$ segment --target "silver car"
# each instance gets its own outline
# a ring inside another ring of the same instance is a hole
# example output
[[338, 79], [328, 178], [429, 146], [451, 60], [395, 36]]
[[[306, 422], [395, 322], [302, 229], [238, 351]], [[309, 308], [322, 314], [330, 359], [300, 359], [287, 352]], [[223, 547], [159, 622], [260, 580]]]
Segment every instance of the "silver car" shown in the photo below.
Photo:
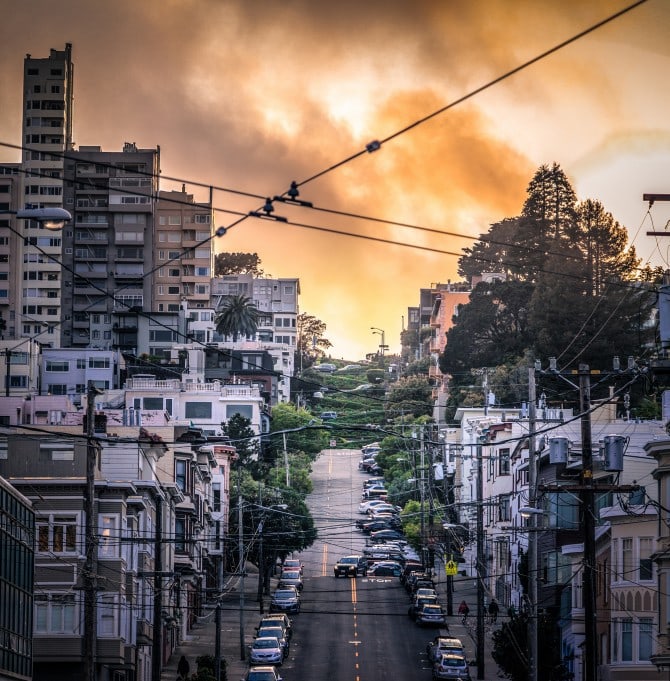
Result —
[[255, 639], [252, 644], [249, 653], [249, 662], [253, 665], [281, 665], [284, 659], [284, 655], [278, 639], [274, 637], [267, 636], [263, 636]]

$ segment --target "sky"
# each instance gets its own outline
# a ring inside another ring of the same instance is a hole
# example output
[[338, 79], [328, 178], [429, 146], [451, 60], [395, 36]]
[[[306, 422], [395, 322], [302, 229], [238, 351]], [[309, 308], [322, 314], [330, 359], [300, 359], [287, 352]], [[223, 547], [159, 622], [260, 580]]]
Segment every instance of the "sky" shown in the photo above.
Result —
[[[21, 153], [7, 145], [20, 145], [23, 60], [26, 53], [40, 59], [72, 42], [75, 68], [74, 144], [99, 146], [106, 151], [120, 151], [125, 141], [161, 150], [162, 189], [185, 189], [205, 201], [212, 186], [216, 226], [231, 226], [215, 243], [215, 251], [258, 253], [266, 275], [301, 279], [300, 310], [325, 321], [332, 357], [355, 361], [376, 350], [382, 338], [370, 328], [383, 329], [389, 352], [398, 352], [408, 307], [419, 305], [419, 289], [458, 280], [457, 257], [494, 223], [520, 213], [531, 177], [542, 164], [559, 163], [581, 200], [596, 199], [621, 223], [643, 262], [669, 267], [670, 238], [646, 236], [648, 231], [663, 231], [670, 218], [670, 202], [657, 202], [649, 209], [643, 193], [670, 193], [670, 1], [649, 0], [594, 31], [488, 87], [491, 82], [633, 4], [633, 0], [344, 0], [331, 3], [293, 0], [0, 0], [3, 22], [0, 44], [0, 162], [18, 162]], [[300, 184], [300, 199], [312, 202], [314, 209], [275, 204], [275, 212], [289, 222], [238, 217], [263, 206], [263, 197], [285, 193], [293, 180]], [[367, 153], [367, 143], [383, 140], [380, 150]]]

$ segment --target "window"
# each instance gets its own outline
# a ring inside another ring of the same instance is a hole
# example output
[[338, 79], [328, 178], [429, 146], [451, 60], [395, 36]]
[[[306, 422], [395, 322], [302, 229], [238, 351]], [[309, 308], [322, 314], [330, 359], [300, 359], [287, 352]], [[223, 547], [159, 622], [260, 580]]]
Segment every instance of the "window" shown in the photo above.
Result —
[[632, 644], [633, 643], [632, 632], [633, 627], [632, 618], [623, 618], [621, 621], [621, 661], [632, 661], [633, 657]]
[[510, 475], [510, 448], [505, 448], [498, 451], [499, 455], [499, 475]]
[[212, 483], [213, 505], [213, 512], [221, 512], [221, 483]]
[[34, 607], [35, 619], [34, 627], [36, 633], [71, 633], [77, 629], [76, 606], [74, 594], [52, 594], [36, 594]]
[[186, 552], [186, 522], [185, 518], [181, 517], [177, 517], [175, 520], [175, 552], [178, 553], [182, 553], [182, 554]]
[[641, 617], [639, 619], [638, 646], [638, 661], [649, 661], [651, 657], [653, 649], [653, 618]]
[[253, 407], [250, 405], [226, 405], [226, 420], [228, 420], [233, 416], [238, 414], [245, 417], [251, 421], [253, 416]]
[[47, 360], [45, 368], [45, 372], [69, 372], [69, 362], [62, 360]]
[[212, 415], [212, 406], [211, 402], [185, 402], [185, 418], [190, 419], [196, 418], [197, 419], [211, 419]]
[[189, 485], [189, 461], [182, 459], [175, 459], [175, 482], [178, 488], [184, 493], [188, 493]]
[[110, 368], [110, 357], [104, 357], [100, 358], [98, 357], [89, 357], [88, 362], [88, 368], [94, 368], [101, 369]]
[[118, 618], [119, 606], [116, 602], [118, 596], [112, 595], [101, 595], [98, 608], [98, 635], [101, 637], [113, 637], [118, 635]]
[[639, 580], [652, 580], [653, 576], [653, 565], [651, 557], [652, 554], [653, 542], [652, 538], [648, 537], [643, 537], [639, 539]]
[[56, 553], [60, 554], [65, 553], [75, 553], [77, 550], [77, 520], [75, 516], [68, 516], [50, 515], [50, 516], [37, 519], [37, 551], [41, 552]]
[[146, 410], [163, 410], [163, 397], [144, 397], [143, 400], [143, 408]]
[[633, 542], [632, 538], [623, 538], [621, 542], [622, 552], [622, 578], [625, 580], [634, 580], [633, 550]]
[[119, 548], [120, 540], [118, 530], [118, 515], [100, 515], [100, 526], [99, 530], [100, 536], [98, 555], [102, 558], [112, 558], [119, 556]]
[[86, 360], [83, 358], [78, 358], [76, 368], [81, 370], [86, 369]]

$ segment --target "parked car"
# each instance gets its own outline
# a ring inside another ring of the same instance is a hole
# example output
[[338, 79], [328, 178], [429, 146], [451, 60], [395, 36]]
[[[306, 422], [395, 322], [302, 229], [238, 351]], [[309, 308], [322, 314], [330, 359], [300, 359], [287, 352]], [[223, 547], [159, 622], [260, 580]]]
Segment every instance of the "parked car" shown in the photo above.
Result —
[[257, 667], [251, 667], [247, 672], [242, 680], [243, 681], [282, 681], [282, 678], [275, 667], [271, 666], [259, 666]]
[[295, 586], [300, 591], [302, 591], [304, 585], [300, 570], [294, 569], [284, 569], [280, 575], [278, 585], [279, 589], [285, 586]]
[[284, 658], [284, 653], [278, 639], [270, 636], [262, 636], [255, 639], [250, 646], [249, 655], [249, 663], [253, 665], [281, 665]]
[[368, 509], [372, 508], [377, 505], [387, 503], [381, 499], [363, 499], [359, 505], [359, 513], [366, 514]]
[[285, 633], [287, 640], [290, 640], [292, 636], [292, 620], [284, 613], [273, 613], [271, 614], [266, 614], [260, 619], [258, 630], [267, 622], [277, 623], [284, 628]]
[[401, 573], [401, 567], [398, 563], [387, 561], [382, 561], [374, 564], [368, 571], [368, 576], [387, 576], [398, 577]]
[[258, 630], [257, 637], [275, 637], [279, 642], [284, 658], [288, 656], [290, 645], [283, 626], [279, 623], [271, 623], [265, 622]]
[[321, 363], [313, 366], [312, 369], [316, 371], [328, 373], [332, 373], [337, 369], [336, 365], [329, 363]]
[[419, 612], [426, 605], [440, 605], [436, 595], [427, 595], [419, 597], [413, 599], [408, 610], [408, 616], [415, 621]]
[[376, 543], [383, 542], [389, 540], [402, 539], [404, 536], [402, 532], [396, 530], [388, 529], [384, 529], [371, 533], [370, 538], [371, 543]]
[[437, 661], [433, 664], [432, 673], [432, 677], [434, 681], [449, 679], [456, 679], [460, 681], [470, 681], [471, 677], [469, 672], [469, 668], [466, 660], [463, 656], [452, 654], [442, 654]]
[[300, 610], [300, 601], [297, 589], [295, 587], [291, 588], [286, 588], [276, 589], [271, 597], [270, 606], [270, 612], [298, 613]]
[[427, 656], [429, 661], [434, 662], [438, 660], [442, 654], [448, 654], [465, 656], [464, 647], [461, 640], [457, 638], [440, 636], [438, 635], [428, 642], [426, 649]]
[[351, 577], [356, 577], [359, 575], [366, 575], [367, 571], [367, 566], [365, 558], [359, 555], [351, 555], [340, 558], [334, 566], [334, 575], [336, 579], [340, 576]]
[[337, 419], [338, 414], [334, 411], [325, 411], [320, 414], [320, 418], [323, 420], [332, 420]]
[[298, 569], [302, 575], [304, 566], [299, 559], [287, 558], [283, 560], [282, 568], [283, 570], [290, 569]]
[[444, 626], [446, 623], [446, 616], [441, 606], [437, 604], [426, 604], [416, 610], [415, 622], [421, 626]]

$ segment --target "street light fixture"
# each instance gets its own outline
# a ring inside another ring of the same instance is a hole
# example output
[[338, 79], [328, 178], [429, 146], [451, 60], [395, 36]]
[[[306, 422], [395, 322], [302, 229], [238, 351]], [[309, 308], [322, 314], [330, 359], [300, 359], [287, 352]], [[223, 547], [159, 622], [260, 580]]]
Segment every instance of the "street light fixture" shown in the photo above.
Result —
[[34, 220], [38, 222], [47, 229], [56, 231], [62, 229], [66, 223], [72, 221], [72, 216], [67, 210], [56, 207], [43, 207], [45, 208], [30, 209], [26, 208], [15, 211], [10, 210], [0, 211], [0, 215], [5, 214], [13, 215], [18, 219], [27, 219]]
[[385, 351], [388, 347], [385, 342], [385, 332], [383, 329], [376, 327], [370, 327], [373, 334], [381, 335], [381, 342], [379, 346], [380, 353], [382, 366], [384, 365], [384, 355]]

